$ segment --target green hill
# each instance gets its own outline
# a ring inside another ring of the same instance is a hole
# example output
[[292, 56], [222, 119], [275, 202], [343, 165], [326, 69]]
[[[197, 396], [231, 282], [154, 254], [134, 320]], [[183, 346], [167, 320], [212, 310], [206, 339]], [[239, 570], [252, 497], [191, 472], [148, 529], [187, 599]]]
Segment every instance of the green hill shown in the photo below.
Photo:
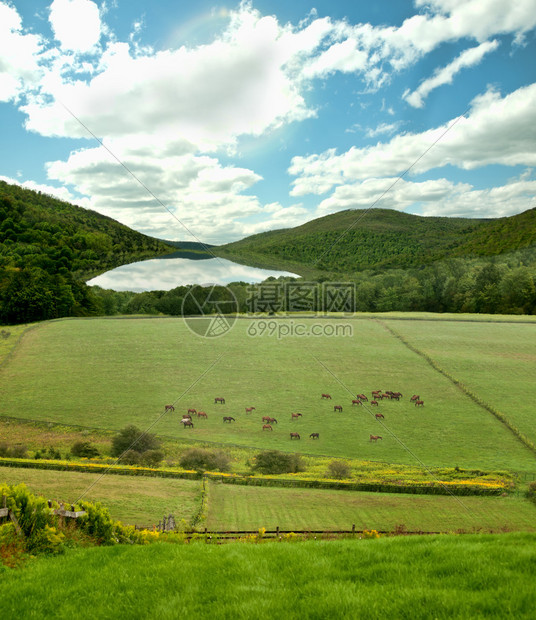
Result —
[[168, 253], [174, 249], [159, 240], [139, 233], [101, 214], [75, 206], [42, 193], [29, 190], [0, 181], [0, 323], [13, 323], [93, 313], [96, 309], [84, 281], [91, 276], [123, 264]]
[[347, 210], [319, 218], [297, 227], [258, 234], [217, 248], [217, 253], [230, 258], [294, 269], [302, 267], [299, 274], [312, 268], [319, 271], [346, 273], [375, 268], [410, 268], [432, 263], [453, 256], [463, 257], [492, 256], [509, 252], [536, 244], [536, 208], [515, 216], [496, 219], [479, 219], [417, 216], [386, 209]]

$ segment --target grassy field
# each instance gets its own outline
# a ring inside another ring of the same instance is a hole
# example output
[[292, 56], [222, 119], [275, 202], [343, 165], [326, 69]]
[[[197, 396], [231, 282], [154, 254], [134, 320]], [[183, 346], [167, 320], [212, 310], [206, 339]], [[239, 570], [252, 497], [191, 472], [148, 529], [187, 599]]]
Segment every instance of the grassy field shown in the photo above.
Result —
[[[54, 321], [27, 332], [0, 371], [3, 391], [0, 414], [105, 429], [118, 429], [131, 422], [162, 436], [227, 444], [399, 463], [536, 471], [536, 458], [502, 424], [478, 406], [374, 320], [346, 320], [354, 334], [346, 337], [284, 337], [247, 335], [253, 320], [239, 320], [230, 333], [218, 339], [203, 339], [191, 333], [181, 319], [96, 319]], [[352, 395], [374, 389], [401, 391], [405, 398], [400, 402], [382, 402], [378, 409], [385, 417], [384, 422], [374, 419], [375, 410], [351, 406]], [[489, 382], [512, 386], [512, 379], [507, 373], [511, 359], [495, 357], [493, 366], [487, 362], [485, 349], [478, 354], [489, 371]], [[435, 338], [457, 324], [440, 321], [418, 321], [421, 338]], [[195, 420], [195, 429], [185, 429], [179, 424], [180, 414], [190, 407], [207, 411], [208, 420]], [[511, 326], [487, 323], [477, 326], [483, 339]], [[516, 339], [530, 341], [534, 326], [517, 324]], [[261, 419], [265, 414], [279, 419], [272, 432], [263, 432]], [[319, 320], [284, 319], [273, 327], [300, 323], [308, 329]], [[420, 410], [408, 401], [412, 393], [420, 393], [426, 405]], [[320, 325], [333, 327], [345, 322], [344, 318], [323, 320]], [[528, 390], [526, 373], [515, 384], [517, 390]], [[163, 415], [163, 406], [175, 402], [176, 413]], [[290, 431], [298, 431], [303, 439], [292, 442], [289, 438]], [[214, 405], [214, 396], [226, 397], [226, 405]], [[369, 434], [382, 435], [383, 441], [369, 443]], [[223, 424], [223, 414], [235, 417], [235, 423]], [[319, 397], [324, 391], [332, 394], [332, 401], [324, 401]], [[321, 433], [318, 442], [308, 439], [311, 432]], [[301, 419], [291, 421], [291, 412], [304, 413]], [[333, 404], [343, 405], [343, 413], [333, 413]], [[244, 412], [251, 405], [257, 408], [251, 415]]]
[[[536, 325], [455, 322], [441, 325], [441, 330], [435, 331], [423, 327], [422, 323], [403, 321], [388, 321], [390, 327], [400, 334], [416, 348], [426, 353], [444, 369], [463, 383], [472, 391], [506, 415], [509, 420], [536, 444], [536, 416], [532, 400], [529, 396], [529, 391], [536, 375]], [[502, 381], [497, 380], [499, 372], [503, 375]]]
[[470, 531], [536, 531], [536, 507], [526, 499], [519, 497], [463, 497], [354, 492], [330, 490], [273, 488], [217, 484], [210, 484], [207, 527], [212, 530], [230, 529], [243, 530], [253, 530], [263, 527], [272, 531], [278, 526], [284, 530], [350, 530], [353, 524], [359, 529], [395, 530], [397, 526], [404, 525], [408, 531], [424, 531], [455, 532], [459, 530]]
[[174, 619], [180, 617], [209, 618], [255, 618], [318, 619], [322, 618], [363, 619], [408, 618], [416, 619], [533, 618], [536, 601], [534, 566], [536, 559], [536, 534], [507, 534], [384, 538], [374, 540], [226, 545], [193, 544], [184, 546], [158, 544], [147, 547], [122, 546], [68, 551], [65, 556], [35, 560], [22, 571], [4, 571], [0, 584], [3, 616], [50, 618], [79, 616], [81, 608], [89, 618]]
[[156, 524], [165, 516], [173, 513], [177, 523], [182, 519], [189, 522], [198, 509], [200, 500], [200, 483], [196, 481], [173, 479], [134, 477], [108, 474], [103, 477], [93, 474], [1, 467], [0, 472], [0, 481], [13, 486], [24, 482], [30, 491], [47, 498], [72, 503], [82, 495], [84, 500], [94, 502], [101, 502], [109, 511], [112, 518], [126, 524], [148, 526]]

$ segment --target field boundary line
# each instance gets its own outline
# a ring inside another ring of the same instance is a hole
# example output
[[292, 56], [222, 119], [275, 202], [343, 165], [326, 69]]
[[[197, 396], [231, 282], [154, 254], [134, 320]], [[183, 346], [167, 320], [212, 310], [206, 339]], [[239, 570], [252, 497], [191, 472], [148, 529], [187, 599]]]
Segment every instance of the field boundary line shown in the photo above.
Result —
[[[43, 321], [29, 324], [18, 336], [15, 341], [10, 350], [6, 354], [0, 362], [0, 370], [4, 368], [8, 363], [11, 359], [19, 345], [22, 339], [26, 334], [35, 329], [41, 327], [49, 321]], [[4, 326], [9, 327], [10, 326]]]
[[484, 410], [491, 414], [498, 420], [527, 448], [536, 456], [536, 446], [530, 439], [508, 420], [507, 416], [487, 403], [469, 389], [465, 384], [438, 365], [436, 361], [423, 351], [413, 345], [383, 321], [384, 320], [377, 319], [375, 320], [410, 350], [424, 359], [433, 369], [441, 374], [446, 378], [465, 395]]

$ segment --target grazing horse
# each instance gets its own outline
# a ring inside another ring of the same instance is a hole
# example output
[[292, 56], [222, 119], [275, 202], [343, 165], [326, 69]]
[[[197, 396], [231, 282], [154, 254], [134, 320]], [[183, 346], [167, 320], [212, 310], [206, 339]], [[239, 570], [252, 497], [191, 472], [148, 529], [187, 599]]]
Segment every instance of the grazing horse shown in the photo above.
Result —
[[190, 419], [191, 421], [191, 414], [189, 413], [185, 414], [183, 414], [183, 419]]
[[371, 402], [370, 400], [370, 405], [373, 406], [378, 406], [378, 402], [376, 400], [372, 400]]
[[202, 411], [198, 411], [197, 414], [198, 418], [208, 418], [207, 413]]
[[334, 407], [334, 411], [337, 411], [342, 412], [342, 406], [338, 405], [335, 405]]
[[167, 404], [169, 405], [165, 405], [165, 412], [170, 411], [174, 411], [175, 409], [173, 405], [171, 404]]
[[291, 432], [290, 435], [290, 439], [300, 439], [300, 437], [299, 433], [295, 432]]
[[245, 410], [246, 414], [250, 413], [257, 408], [253, 407], [246, 407]]
[[379, 397], [383, 400], [385, 398], [391, 399], [390, 393], [389, 395], [386, 391], [386, 393], [380, 394]]
[[384, 419], [384, 415], [381, 413], [376, 413], [375, 416], [376, 419]]
[[197, 413], [196, 409], [188, 409], [187, 413], [190, 414], [195, 414]]
[[271, 425], [269, 424], [264, 424], [262, 428], [263, 431], [268, 430], [273, 431], [273, 429]]
[[376, 442], [378, 439], [382, 439], [382, 437], [381, 436], [371, 435], [370, 436], [370, 440], [372, 443], [372, 441]]
[[380, 396], [382, 392], [381, 390], [376, 390], [372, 391], [372, 397], [375, 398], [380, 397]]
[[398, 399], [403, 397], [402, 393], [398, 392], [394, 392], [393, 395], [393, 397]]
[[319, 439], [319, 434], [317, 431], [316, 433], [312, 433], [310, 434], [310, 438], [315, 439]]
[[410, 401], [416, 401], [420, 399], [420, 396], [414, 394], [410, 399]]
[[321, 397], [323, 399], [330, 399], [332, 398], [331, 395], [327, 394], [322, 394]]
[[222, 404], [225, 404], [225, 399], [221, 397], [217, 397], [214, 399], [214, 403], [216, 404], [218, 403]]
[[301, 413], [292, 413], [291, 415], [291, 419], [296, 419], [303, 416], [302, 415]]
[[421, 400], [416, 400], [415, 402], [415, 406], [423, 406], [424, 404], [425, 403]]
[[359, 399], [355, 399], [353, 400], [352, 401], [352, 406], [355, 405], [362, 405], [362, 401]]
[[233, 417], [229, 416], [224, 416], [223, 418], [223, 422], [230, 422], [228, 423], [235, 421], [235, 419]]
[[269, 424], [276, 423], [277, 425], [277, 420], [274, 418], [269, 416], [265, 416], [262, 418], [262, 422], [265, 422]]
[[368, 403], [368, 397], [367, 399], [366, 395], [362, 394], [358, 394], [357, 397], [358, 398], [362, 400], [363, 401], [367, 401]]
[[184, 426], [185, 427], [189, 427], [193, 428], [194, 426], [194, 425], [191, 419], [187, 418], [183, 418], [181, 421], [181, 422]]

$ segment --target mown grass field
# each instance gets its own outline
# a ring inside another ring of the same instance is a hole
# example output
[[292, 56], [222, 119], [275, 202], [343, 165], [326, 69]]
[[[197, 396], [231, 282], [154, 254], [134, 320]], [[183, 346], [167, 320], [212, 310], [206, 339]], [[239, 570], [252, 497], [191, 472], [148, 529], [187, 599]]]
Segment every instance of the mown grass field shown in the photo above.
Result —
[[408, 618], [416, 619], [533, 618], [536, 601], [534, 582], [534, 565], [536, 561], [536, 535], [531, 534], [404, 537], [322, 542], [246, 544], [217, 546], [203, 543], [179, 546], [159, 544], [143, 547], [122, 546], [71, 550], [65, 556], [35, 560], [22, 571], [5, 571], [0, 582], [0, 597], [4, 617], [76, 617], [82, 611], [90, 618], [143, 618], [174, 619], [180, 617], [209, 618], [275, 618], [301, 619], [318, 618], [367, 619]]
[[93, 474], [1, 467], [0, 472], [0, 480], [10, 485], [26, 484], [29, 490], [37, 495], [69, 504], [82, 496], [85, 501], [99, 502], [107, 508], [112, 518], [128, 525], [151, 526], [158, 523], [165, 516], [173, 514], [177, 523], [183, 518], [188, 524], [200, 506], [200, 481], [141, 477], [108, 474], [104, 476]]
[[274, 531], [278, 525], [282, 530], [350, 530], [353, 524], [359, 529], [393, 531], [399, 526], [404, 526], [409, 531], [455, 532], [459, 530], [470, 531], [536, 531], [536, 507], [523, 497], [464, 497], [355, 492], [330, 490], [259, 487], [210, 483], [207, 526], [211, 530], [231, 529], [238, 530], [253, 530], [263, 527]]
[[[0, 371], [3, 391], [0, 414], [105, 429], [118, 429], [132, 423], [161, 436], [236, 445], [401, 463], [535, 471], [536, 457], [498, 421], [460, 392], [455, 386], [404, 345], [375, 320], [346, 320], [353, 330], [353, 336], [339, 337], [291, 336], [279, 339], [273, 336], [250, 337], [252, 319], [238, 320], [232, 330], [222, 338], [206, 339], [191, 333], [182, 319], [115, 319], [63, 320], [44, 324], [27, 332]], [[513, 378], [508, 372], [510, 359], [496, 357], [490, 365], [483, 347], [478, 356], [489, 371], [489, 383], [507, 384], [510, 391], [527, 392], [527, 371]], [[374, 389], [402, 391], [403, 401], [381, 402], [378, 410], [386, 416], [383, 422], [374, 418], [375, 409], [351, 407], [352, 395]], [[418, 321], [419, 337], [432, 340], [453, 328], [452, 322]], [[208, 420], [194, 420], [195, 429], [184, 429], [178, 420], [189, 406], [207, 411]], [[532, 337], [534, 325], [516, 325], [515, 340], [510, 339], [513, 351]], [[502, 329], [514, 333], [509, 324], [477, 324], [483, 339], [491, 338]], [[267, 414], [279, 419], [272, 432], [262, 430], [261, 417]], [[295, 326], [300, 321], [308, 329], [316, 319], [277, 319]], [[415, 392], [425, 400], [424, 408], [416, 408], [408, 399]], [[321, 325], [341, 325], [345, 318], [321, 320]], [[164, 404], [175, 403], [176, 413], [163, 415]], [[289, 438], [290, 431], [300, 432], [302, 440], [292, 442]], [[214, 405], [214, 396], [226, 397], [226, 405]], [[369, 434], [382, 435], [383, 441], [369, 443]], [[224, 425], [223, 415], [232, 415], [237, 421]], [[291, 412], [302, 412], [303, 418], [291, 421]], [[311, 432], [321, 433], [318, 442], [308, 439]], [[320, 400], [323, 392], [331, 393], [332, 401]], [[333, 413], [334, 404], [343, 405], [343, 413]], [[245, 415], [245, 407], [256, 406], [254, 413]]]

